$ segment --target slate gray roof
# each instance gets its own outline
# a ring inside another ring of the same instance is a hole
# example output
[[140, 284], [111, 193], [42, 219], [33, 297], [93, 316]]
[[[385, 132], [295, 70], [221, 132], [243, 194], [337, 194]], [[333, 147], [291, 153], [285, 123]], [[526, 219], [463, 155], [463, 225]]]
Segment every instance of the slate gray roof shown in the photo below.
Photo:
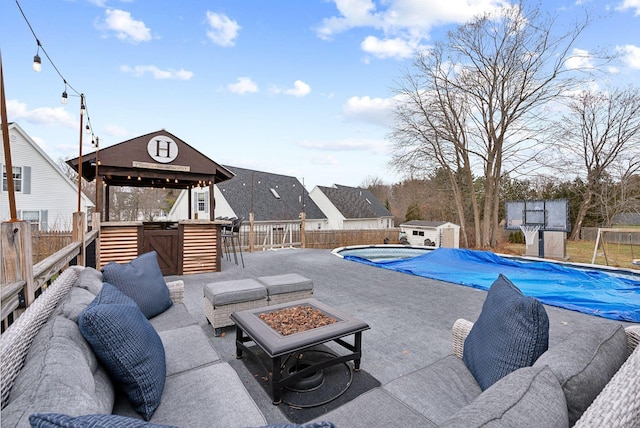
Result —
[[386, 207], [367, 189], [338, 185], [330, 187], [317, 186], [342, 214], [346, 219], [363, 219], [385, 217], [392, 217], [392, 215]]
[[[248, 221], [252, 203], [255, 221], [270, 221], [297, 220], [303, 209], [302, 205], [304, 200], [304, 210], [307, 219], [325, 219], [326, 217], [309, 196], [307, 191], [297, 178], [289, 176], [247, 169], [231, 166], [223, 166], [236, 174], [232, 179], [216, 184], [238, 217], [243, 217]], [[280, 199], [274, 195], [274, 190]], [[252, 196], [252, 182], [253, 184], [253, 199]]]

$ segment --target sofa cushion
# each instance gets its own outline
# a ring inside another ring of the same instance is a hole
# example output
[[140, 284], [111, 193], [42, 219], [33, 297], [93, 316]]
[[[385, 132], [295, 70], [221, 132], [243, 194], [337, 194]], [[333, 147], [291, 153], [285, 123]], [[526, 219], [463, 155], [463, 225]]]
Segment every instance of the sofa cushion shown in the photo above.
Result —
[[156, 252], [152, 251], [143, 254], [126, 264], [111, 262], [104, 266], [102, 270], [104, 281], [113, 285], [136, 302], [144, 315], [148, 318], [158, 315], [170, 307], [172, 303], [169, 291], [159, 266]]
[[96, 428], [107, 427], [130, 428], [176, 428], [165, 425], [157, 425], [137, 419], [117, 415], [105, 414], [93, 414], [74, 417], [66, 415], [53, 413], [36, 413], [28, 417], [32, 428]]
[[70, 414], [110, 413], [114, 403], [114, 389], [107, 373], [99, 363], [89, 345], [83, 338], [76, 323], [63, 316], [52, 316], [40, 329], [33, 341], [23, 367], [16, 378], [9, 397], [8, 404], [1, 410], [2, 427], [29, 426], [28, 415], [37, 412], [52, 412]]
[[103, 281], [103, 276], [101, 272], [91, 267], [85, 267], [79, 274], [74, 286], [80, 288], [87, 290], [95, 296], [99, 293], [102, 287]]
[[563, 391], [556, 377], [548, 367], [526, 367], [515, 371], [504, 377], [485, 391], [475, 400], [444, 423], [441, 427], [456, 428], [464, 428], [485, 426], [510, 428], [519, 427], [538, 426], [548, 428], [568, 426], [568, 414]]
[[383, 388], [395, 396], [401, 401], [426, 417], [435, 424], [440, 424], [472, 401], [482, 393], [482, 391], [462, 360], [454, 355], [449, 355], [425, 367], [413, 372], [408, 376], [399, 377], [386, 384]]
[[165, 382], [166, 373], [165, 354], [161, 339], [133, 300], [126, 296], [109, 283], [104, 283], [102, 290], [95, 299], [78, 318], [80, 330], [98, 358], [110, 374], [115, 383], [119, 384], [127, 395], [135, 410], [148, 420], [159, 405]]
[[[181, 427], [201, 427], [206, 420], [205, 426], [209, 428], [248, 427], [267, 425], [266, 420], [235, 371], [228, 363], [217, 363], [180, 373], [169, 378], [166, 384], [161, 403], [151, 419], [153, 423], [169, 425], [177, 425]], [[116, 397], [113, 413], [126, 416], [136, 417], [128, 402], [120, 397]]]
[[95, 295], [85, 289], [76, 287], [72, 287], [68, 292], [61, 300], [53, 311], [51, 316], [63, 316], [76, 323], [79, 315], [95, 298]]
[[549, 323], [547, 314], [542, 304], [535, 298], [526, 296], [509, 280], [501, 274], [489, 290], [480, 315], [464, 342], [463, 360], [476, 379], [481, 388], [485, 390], [498, 380], [516, 369], [532, 365], [542, 353], [548, 349]]
[[557, 377], [565, 393], [571, 426], [577, 421], [604, 387], [618, 370], [627, 358], [627, 338], [622, 324], [607, 323], [595, 324], [587, 330], [574, 332], [566, 340], [551, 348], [540, 357], [534, 366], [548, 366]]
[[[167, 377], [189, 370], [220, 361], [220, 358], [210, 343], [202, 328], [198, 324], [189, 326], [158, 332], [164, 346], [166, 363], [166, 373]], [[184, 351], [188, 348], [188, 352]]]
[[185, 303], [174, 303], [164, 312], [150, 319], [149, 320], [156, 331], [159, 332], [175, 329], [191, 325], [196, 325], [197, 322], [187, 309]]

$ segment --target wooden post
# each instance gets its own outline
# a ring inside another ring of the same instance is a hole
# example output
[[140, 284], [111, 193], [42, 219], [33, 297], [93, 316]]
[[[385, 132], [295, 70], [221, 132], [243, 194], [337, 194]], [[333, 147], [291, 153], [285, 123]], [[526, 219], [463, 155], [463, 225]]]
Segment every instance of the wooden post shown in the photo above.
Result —
[[306, 216], [305, 212], [300, 213], [301, 223], [301, 231], [300, 229], [301, 237], [301, 244], [302, 248], [306, 248]]
[[25, 292], [25, 300], [27, 306], [35, 300], [35, 293], [33, 277], [32, 245], [31, 238], [31, 223], [24, 221], [15, 221], [1, 223], [1, 231], [0, 246], [2, 254], [1, 260], [2, 266], [0, 270], [0, 284], [6, 284], [21, 281], [26, 281]]
[[95, 252], [96, 268], [99, 269], [100, 267], [100, 245], [101, 223], [101, 213], [92, 213], [92, 230], [97, 230], [98, 233], [95, 239]]
[[81, 242], [80, 252], [77, 258], [77, 265], [82, 266], [86, 266], [85, 255], [85, 237], [86, 221], [84, 212], [73, 212], [73, 223], [72, 238], [73, 242]]
[[255, 235], [254, 230], [254, 213], [250, 211], [249, 216], [249, 222], [250, 226], [249, 233], [249, 252], [253, 252], [254, 250], [254, 239]]

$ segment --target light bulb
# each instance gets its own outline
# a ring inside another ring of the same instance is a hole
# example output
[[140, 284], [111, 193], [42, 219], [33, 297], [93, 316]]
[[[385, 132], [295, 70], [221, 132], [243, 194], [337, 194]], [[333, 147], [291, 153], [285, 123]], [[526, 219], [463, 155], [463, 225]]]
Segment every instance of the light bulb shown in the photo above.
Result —
[[88, 134], [92, 133], [91, 132], [90, 126], [87, 124], [85, 128], [85, 132]]
[[37, 72], [40, 72], [42, 69], [41, 59], [39, 55], [37, 53], [34, 57], [33, 66], [33, 70]]
[[66, 91], [66, 89], [62, 94], [61, 99], [61, 103], [63, 104], [67, 104], [68, 102], [68, 95]]

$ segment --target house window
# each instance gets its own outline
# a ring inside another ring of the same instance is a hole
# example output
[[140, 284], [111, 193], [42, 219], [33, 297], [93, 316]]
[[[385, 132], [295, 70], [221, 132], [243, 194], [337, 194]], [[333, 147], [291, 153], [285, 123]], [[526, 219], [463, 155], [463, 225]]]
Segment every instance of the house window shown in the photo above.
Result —
[[424, 236], [424, 231], [421, 231], [413, 230], [412, 234], [415, 236]]
[[204, 212], [209, 211], [205, 208], [207, 208], [207, 197], [206, 199], [207, 193], [205, 192], [201, 192], [197, 193], [197, 211], [200, 212]]
[[37, 231], [41, 229], [40, 226], [40, 211], [27, 211], [25, 210], [21, 212], [22, 220], [26, 221], [30, 223], [32, 227], [31, 226], [32, 231]]
[[[21, 167], [12, 167], [14, 184], [14, 188], [15, 192], [22, 192], [22, 185], [23, 175]], [[7, 173], [6, 169], [6, 165], [2, 165], [2, 190], [6, 192], [8, 189]]]
[[280, 199], [280, 195], [279, 194], [276, 190], [277, 189], [271, 188], [270, 189], [270, 190], [272, 194], [276, 199]]

